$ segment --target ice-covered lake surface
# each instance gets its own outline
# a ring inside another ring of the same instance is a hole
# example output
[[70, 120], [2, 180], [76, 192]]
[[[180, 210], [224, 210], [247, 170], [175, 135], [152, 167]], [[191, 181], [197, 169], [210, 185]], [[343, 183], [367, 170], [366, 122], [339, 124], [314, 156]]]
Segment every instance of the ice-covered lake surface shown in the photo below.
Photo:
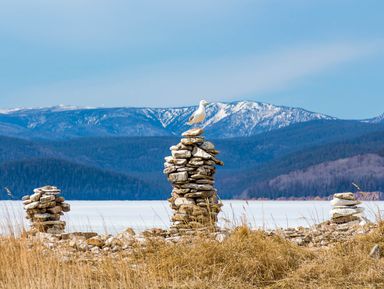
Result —
[[[167, 228], [170, 224], [169, 219], [172, 213], [167, 201], [68, 201], [71, 205], [71, 211], [62, 218], [67, 222], [67, 231], [94, 231], [100, 233], [108, 233], [115, 234], [130, 226], [137, 231], [155, 227]], [[308, 226], [328, 219], [331, 206], [328, 201], [258, 201], [224, 200], [223, 211], [219, 214], [220, 226], [233, 226], [245, 223], [253, 227], [260, 227], [270, 229], [278, 227], [287, 227]], [[10, 230], [10, 225], [17, 233], [23, 225], [28, 227], [21, 201], [0, 201], [0, 234], [7, 234]], [[368, 201], [361, 204], [366, 208], [365, 215], [373, 221], [378, 213], [384, 216], [384, 201]]]

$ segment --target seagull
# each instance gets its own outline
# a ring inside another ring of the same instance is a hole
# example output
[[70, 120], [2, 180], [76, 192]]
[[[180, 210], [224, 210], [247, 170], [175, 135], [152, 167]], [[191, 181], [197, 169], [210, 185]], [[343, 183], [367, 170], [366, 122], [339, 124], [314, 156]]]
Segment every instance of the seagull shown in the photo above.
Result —
[[205, 107], [206, 105], [207, 107], [208, 103], [206, 100], [201, 100], [198, 108], [190, 117], [187, 123], [189, 125], [191, 125], [199, 123], [204, 121], [206, 116]]

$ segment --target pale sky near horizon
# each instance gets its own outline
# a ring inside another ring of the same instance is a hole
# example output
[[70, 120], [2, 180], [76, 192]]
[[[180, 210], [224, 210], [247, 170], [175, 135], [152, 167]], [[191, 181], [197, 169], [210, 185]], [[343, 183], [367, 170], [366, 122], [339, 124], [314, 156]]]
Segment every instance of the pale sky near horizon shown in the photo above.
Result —
[[357, 119], [373, 117], [384, 113], [384, 2], [369, 0], [198, 0], [124, 0], [14, 0], [0, 2], [0, 108], [52, 106], [59, 104], [86, 106], [146, 106], [157, 107], [191, 105], [203, 98], [212, 101], [254, 100], [280, 105], [300, 107], [342, 118]]

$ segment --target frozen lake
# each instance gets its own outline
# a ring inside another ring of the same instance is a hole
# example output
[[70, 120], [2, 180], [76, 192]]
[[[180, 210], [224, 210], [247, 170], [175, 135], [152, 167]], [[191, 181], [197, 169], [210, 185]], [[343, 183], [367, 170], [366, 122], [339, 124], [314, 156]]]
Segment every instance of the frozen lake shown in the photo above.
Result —
[[[63, 217], [67, 224], [67, 231], [95, 231], [101, 233], [110, 233], [114, 234], [123, 230], [127, 227], [131, 227], [138, 231], [153, 227], [160, 227], [165, 228], [169, 226], [169, 218], [172, 213], [167, 201], [68, 201], [71, 205], [71, 211]], [[329, 201], [258, 201], [224, 200], [223, 211], [219, 214], [220, 225], [225, 226], [232, 226], [246, 223], [253, 227], [261, 227], [268, 228], [285, 227], [308, 226], [328, 219], [329, 211], [331, 207]], [[7, 234], [10, 230], [10, 223], [13, 230], [20, 231], [21, 226], [27, 226], [21, 201], [0, 201], [0, 234]], [[384, 214], [384, 201], [364, 202], [363, 205], [366, 209], [365, 213], [368, 218], [374, 220], [377, 213]]]

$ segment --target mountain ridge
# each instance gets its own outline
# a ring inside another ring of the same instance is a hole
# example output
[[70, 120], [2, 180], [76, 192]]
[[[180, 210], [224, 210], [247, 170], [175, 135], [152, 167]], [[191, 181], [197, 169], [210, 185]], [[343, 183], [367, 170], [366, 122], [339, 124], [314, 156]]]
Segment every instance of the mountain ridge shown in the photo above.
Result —
[[373, 123], [384, 123], [384, 113], [376, 117], [366, 120], [366, 122]]
[[[11, 109], [0, 114], [0, 134], [5, 135], [26, 138], [64, 139], [68, 138], [94, 136], [154, 136], [177, 135], [190, 127], [186, 124], [189, 117], [195, 110], [196, 106], [165, 108], [133, 107], [99, 108], [83, 108], [71, 106], [57, 106], [49, 108], [17, 109]], [[247, 101], [210, 103], [207, 108], [207, 116], [205, 122], [201, 124], [205, 128], [207, 137], [222, 138], [249, 136], [303, 122], [322, 119], [337, 119], [327, 115], [313, 112], [300, 108], [295, 108], [284, 106], [278, 106], [266, 103]]]

